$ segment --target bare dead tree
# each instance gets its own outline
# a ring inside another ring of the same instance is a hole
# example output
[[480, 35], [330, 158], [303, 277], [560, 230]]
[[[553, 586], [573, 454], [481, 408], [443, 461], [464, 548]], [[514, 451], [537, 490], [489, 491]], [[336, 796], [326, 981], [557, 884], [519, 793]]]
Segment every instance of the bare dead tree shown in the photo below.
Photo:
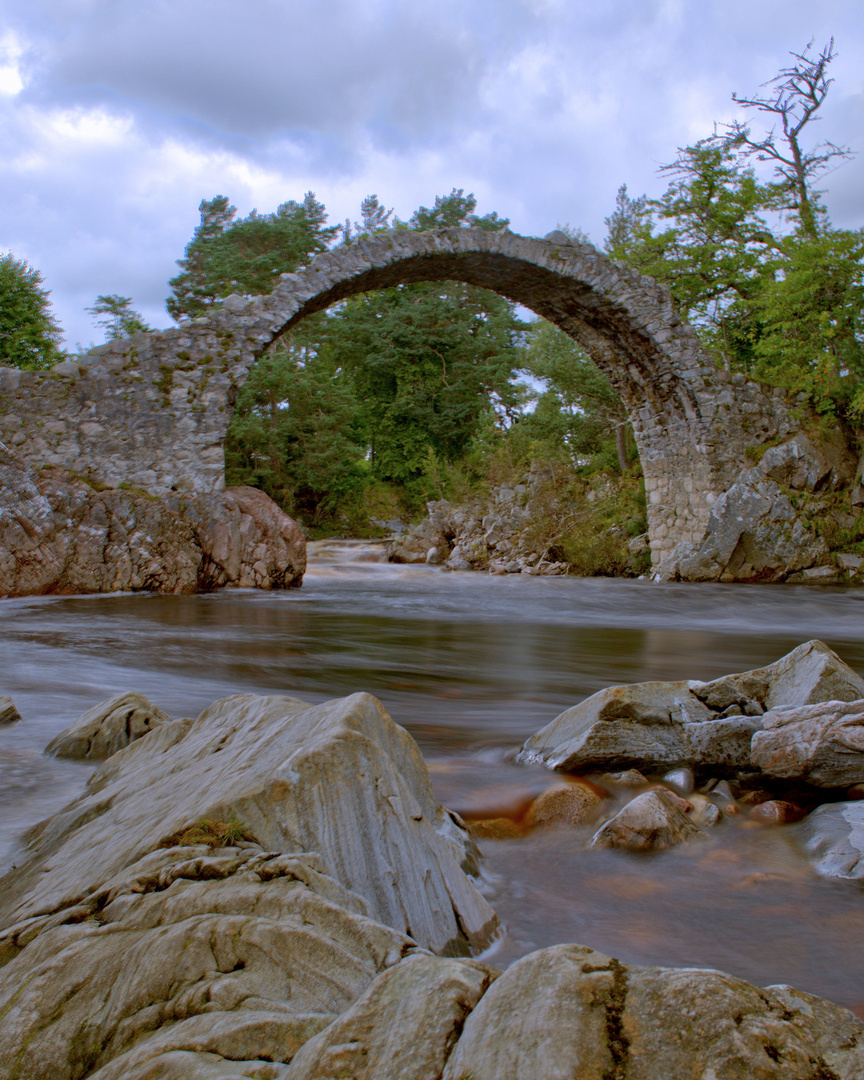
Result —
[[754, 109], [776, 119], [769, 133], [761, 139], [754, 137], [749, 126], [737, 120], [726, 126], [725, 140], [747, 157], [753, 156], [760, 161], [772, 162], [791, 198], [789, 208], [797, 213], [801, 228], [805, 235], [815, 238], [818, 234], [818, 204], [813, 203], [820, 193], [811, 188], [814, 180], [834, 158], [849, 158], [853, 151], [825, 140], [809, 150], [802, 149], [801, 136], [806, 126], [819, 119], [816, 115], [823, 103], [833, 80], [827, 77], [828, 66], [836, 56], [833, 37], [816, 58], [811, 54], [812, 40], [801, 54], [792, 52], [793, 63], [762, 86], [774, 88], [769, 96], [743, 97], [733, 93], [733, 100], [744, 108]]

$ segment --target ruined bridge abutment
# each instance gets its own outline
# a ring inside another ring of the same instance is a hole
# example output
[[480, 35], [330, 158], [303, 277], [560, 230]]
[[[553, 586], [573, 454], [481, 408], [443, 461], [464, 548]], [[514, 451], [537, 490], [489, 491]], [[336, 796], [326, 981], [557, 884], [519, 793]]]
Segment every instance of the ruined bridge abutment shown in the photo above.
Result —
[[746, 448], [795, 430], [783, 393], [724, 373], [700, 346], [694, 330], [677, 315], [667, 288], [608, 259], [591, 246], [475, 229], [446, 229], [427, 232], [395, 231], [367, 237], [316, 257], [303, 271], [283, 275], [272, 294], [252, 299], [234, 296], [210, 316], [99, 346], [75, 363], [67, 361], [44, 373], [0, 367], [0, 440], [32, 464], [62, 466], [109, 487], [124, 485], [157, 494], [169, 491], [212, 492], [224, 486], [224, 441], [236, 394], [258, 356], [280, 335], [307, 315], [356, 294], [402, 283], [451, 279], [491, 289], [546, 317], [584, 346], [618, 391], [631, 418], [645, 477], [652, 556], [655, 566], [678, 543], [700, 541], [714, 500], [731, 485], [747, 463]]

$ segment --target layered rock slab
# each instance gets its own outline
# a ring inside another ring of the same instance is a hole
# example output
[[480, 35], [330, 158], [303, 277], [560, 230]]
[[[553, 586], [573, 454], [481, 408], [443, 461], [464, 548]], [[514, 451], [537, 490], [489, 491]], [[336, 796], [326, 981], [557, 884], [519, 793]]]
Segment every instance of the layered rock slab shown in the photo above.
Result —
[[727, 772], [750, 768], [751, 739], [762, 727], [762, 714], [779, 706], [803, 706], [828, 700], [852, 701], [864, 696], [864, 681], [822, 642], [813, 640], [798, 647], [772, 665], [706, 682], [653, 682], [615, 686], [601, 691], [565, 712], [525, 742], [522, 758], [541, 762], [551, 768], [575, 771], [592, 769], [613, 770], [632, 767], [661, 770], [673, 766], [692, 766]]
[[71, 906], [166, 839], [179, 836], [203, 819], [240, 821], [267, 851], [325, 851], [330, 872], [348, 888], [365, 896], [373, 916], [438, 952], [484, 944], [497, 920], [462, 870], [474, 857], [473, 843], [459, 824], [433, 799], [424, 762], [413, 740], [369, 694], [357, 695], [316, 706], [288, 698], [242, 695], [217, 701], [196, 720], [166, 724], [111, 756], [91, 777], [86, 795], [29, 833], [30, 858], [6, 880], [0, 907], [0, 926]]
[[751, 759], [754, 766], [766, 773], [783, 778], [800, 778], [816, 786], [829, 788], [847, 786], [864, 781], [864, 699], [851, 702], [832, 701], [799, 707], [793, 706], [771, 710], [763, 716], [763, 730], [754, 735], [751, 746]]
[[[461, 866], [473, 864], [474, 846], [462, 827], [433, 798], [419, 749], [373, 698], [362, 694], [317, 706], [286, 698], [233, 697], [216, 703], [197, 719], [164, 723], [111, 756], [94, 774], [83, 797], [30, 833], [28, 861], [3, 882], [0, 943], [0, 1074], [15, 1080], [113, 1080], [164, 1076], [281, 1077], [299, 1047], [350, 1008], [377, 975], [424, 947], [454, 954], [487, 943], [498, 921]], [[243, 842], [216, 850], [183, 839], [205, 820], [242, 822]], [[480, 973], [477, 996], [491, 975], [469, 964], [470, 973]]]

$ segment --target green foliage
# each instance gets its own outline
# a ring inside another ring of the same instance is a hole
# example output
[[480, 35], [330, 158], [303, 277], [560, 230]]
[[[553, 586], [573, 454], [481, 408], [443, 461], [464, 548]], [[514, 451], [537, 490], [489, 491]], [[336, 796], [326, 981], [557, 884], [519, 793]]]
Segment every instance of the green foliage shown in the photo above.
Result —
[[350, 386], [324, 356], [320, 357], [307, 345], [318, 327], [309, 319], [288, 341], [282, 340], [257, 363], [240, 392], [226, 442], [226, 479], [229, 484], [247, 483], [266, 491], [274, 500], [314, 530], [329, 521], [339, 521], [357, 513], [368, 478], [368, 467], [364, 458], [366, 448], [357, 419], [358, 404]]
[[17, 259], [10, 253], [0, 256], [0, 364], [27, 369], [45, 369], [64, 358], [57, 345], [61, 331], [50, 309], [49, 292], [42, 287], [42, 277], [39, 271], [30, 267], [26, 261]]
[[106, 341], [119, 339], [152, 329], [143, 320], [140, 314], [132, 308], [132, 298], [113, 294], [108, 295], [98, 295], [93, 306], [85, 309], [93, 318], [94, 323], [105, 330]]
[[[824, 101], [831, 81], [825, 72], [834, 55], [832, 42], [815, 58], [807, 49], [767, 85], [774, 90], [766, 97], [734, 98], [741, 106], [768, 116], [775, 125], [761, 137], [739, 121], [680, 151], [676, 161], [660, 170], [672, 180], [661, 200], [630, 199], [622, 187], [614, 213], [606, 220], [610, 232], [605, 246], [611, 255], [668, 284], [679, 307], [725, 366], [809, 395], [821, 411], [864, 417], [864, 300], [862, 263], [864, 232], [832, 229], [814, 185], [834, 158], [848, 156], [849, 150], [825, 142], [809, 148], [804, 144], [807, 127]], [[771, 164], [770, 180], [759, 180], [752, 162]]]
[[822, 412], [833, 412], [838, 405], [845, 411], [864, 416], [864, 231], [836, 230], [814, 237], [798, 234], [783, 239], [774, 277], [769, 280], [759, 299], [758, 310], [762, 323], [762, 334], [754, 346], [756, 375], [794, 390], [806, 391]]
[[213, 848], [230, 847], [244, 841], [255, 842], [255, 838], [245, 825], [233, 813], [228, 820], [201, 818], [190, 827], [163, 839], [159, 846], [164, 847], [206, 845]]
[[259, 295], [271, 292], [281, 273], [292, 271], [311, 256], [325, 249], [339, 230], [335, 227], [326, 227], [326, 209], [309, 191], [301, 203], [292, 200], [279, 206], [274, 213], [261, 215], [254, 210], [244, 219], [236, 219], [237, 210], [224, 195], [202, 201], [199, 207], [201, 220], [178, 265], [182, 272], [169, 281], [173, 294], [166, 302], [167, 311], [175, 319], [202, 315], [232, 293]]
[[597, 367], [579, 344], [548, 321], [540, 319], [531, 325], [523, 358], [524, 367], [544, 388], [536, 395], [534, 411], [522, 415], [513, 427], [511, 438], [523, 446], [522, 458], [560, 455], [625, 472], [635, 455], [635, 444], [627, 415], [618, 395], [607, 378]]

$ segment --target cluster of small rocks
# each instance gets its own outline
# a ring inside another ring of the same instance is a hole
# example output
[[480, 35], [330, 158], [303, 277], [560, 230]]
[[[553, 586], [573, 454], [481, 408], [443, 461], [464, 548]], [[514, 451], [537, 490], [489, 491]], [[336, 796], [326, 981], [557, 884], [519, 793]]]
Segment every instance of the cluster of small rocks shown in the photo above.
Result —
[[705, 834], [705, 830], [739, 814], [761, 824], [800, 824], [801, 841], [819, 871], [832, 877], [864, 878], [864, 680], [823, 643], [811, 640], [769, 666], [707, 682], [646, 683], [609, 687], [568, 710], [525, 742], [520, 758], [571, 774], [518, 814], [518, 822], [480, 821], [473, 826], [480, 836], [513, 837], [537, 825], [593, 826], [585, 841], [592, 846], [655, 851]]
[[[495, 574], [562, 575], [571, 571], [567, 562], [555, 557], [554, 529], [574, 509], [558, 488], [554, 468], [535, 463], [521, 482], [501, 484], [493, 488], [488, 496], [457, 505], [441, 500], [427, 504], [427, 513], [421, 522], [391, 542], [388, 556], [391, 562], [439, 565], [451, 570], [479, 570]], [[602, 479], [586, 491], [585, 500], [588, 514], [595, 500], [615, 498], [615, 487]], [[638, 557], [648, 551], [647, 534], [631, 550], [633, 574], [639, 566]]]

